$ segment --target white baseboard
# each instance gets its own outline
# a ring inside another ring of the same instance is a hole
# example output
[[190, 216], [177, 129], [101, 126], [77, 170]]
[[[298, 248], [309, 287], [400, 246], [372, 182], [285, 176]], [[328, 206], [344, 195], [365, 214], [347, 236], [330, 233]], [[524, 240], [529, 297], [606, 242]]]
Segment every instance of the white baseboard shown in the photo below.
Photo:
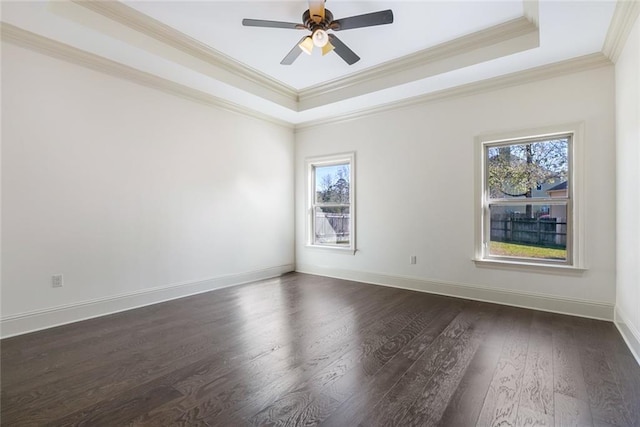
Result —
[[458, 284], [439, 281], [425, 280], [411, 277], [395, 276], [351, 270], [345, 270], [309, 265], [296, 265], [296, 271], [303, 273], [313, 274], [373, 284], [462, 298], [486, 302], [558, 313], [609, 321], [613, 320], [614, 305], [610, 304], [583, 300], [578, 300], [538, 294], [518, 292], [508, 290], [491, 288], [478, 285]]
[[615, 310], [615, 317], [614, 322], [626, 343], [639, 365], [640, 365], [640, 333], [636, 327], [630, 322], [628, 317], [620, 307], [616, 305]]
[[35, 311], [2, 317], [0, 321], [0, 337], [6, 338], [70, 323], [115, 313], [209, 291], [275, 277], [294, 270], [294, 264], [289, 264], [280, 266], [258, 270], [216, 277], [200, 281], [153, 288], [130, 293], [76, 303]]

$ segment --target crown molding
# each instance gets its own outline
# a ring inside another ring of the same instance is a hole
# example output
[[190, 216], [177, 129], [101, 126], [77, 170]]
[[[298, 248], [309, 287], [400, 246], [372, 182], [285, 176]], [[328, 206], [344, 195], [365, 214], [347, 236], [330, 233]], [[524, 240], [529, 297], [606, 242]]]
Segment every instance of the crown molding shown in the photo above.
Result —
[[257, 112], [253, 110], [212, 95], [142, 71], [48, 38], [36, 34], [7, 23], [3, 22], [0, 25], [0, 35], [2, 40], [37, 52], [119, 78], [127, 80], [138, 84], [210, 106], [273, 123], [290, 129], [294, 126], [288, 122], [276, 119], [271, 116]]
[[[277, 103], [288, 108], [295, 110], [298, 102], [298, 92], [293, 88], [216, 50], [209, 46], [118, 1], [110, 0], [70, 0], [75, 4], [85, 8], [115, 22], [125, 26], [154, 40], [201, 61], [210, 67], [200, 70], [211, 76]], [[222, 76], [220, 71], [225, 72]]]
[[426, 94], [361, 110], [324, 119], [300, 123], [295, 126], [296, 132], [300, 132], [321, 126], [349, 121], [388, 111], [447, 99], [472, 95], [547, 79], [555, 77], [612, 65], [611, 61], [601, 52], [583, 56], [526, 70], [463, 85]]
[[640, 0], [617, 0], [616, 7], [602, 49], [603, 53], [615, 63], [618, 59], [623, 49], [629, 35], [632, 30], [634, 24], [640, 15]]
[[[33, 50], [107, 74], [211, 106], [252, 117], [292, 129], [297, 132], [323, 125], [352, 120], [386, 111], [439, 100], [478, 93], [613, 64], [603, 53], [597, 53], [535, 68], [393, 102], [332, 117], [295, 124], [223, 99], [210, 94], [160, 77], [44, 37], [7, 23], [0, 23], [2, 39], [20, 46]], [[502, 29], [502, 36], [496, 27], [477, 33], [428, 49], [431, 55], [442, 58], [462, 53], [461, 49], [473, 49], [483, 43], [496, 42], [507, 33], [513, 36], [518, 33], [527, 36], [538, 33], [537, 28], [527, 18], [520, 18], [498, 26]], [[428, 61], [425, 51], [327, 83], [317, 88], [310, 88], [301, 92], [302, 96], [314, 95], [313, 91], [344, 90], [363, 81], [385, 79], [399, 70], [414, 67], [422, 61]], [[607, 39], [613, 38], [612, 34], [616, 34], [617, 43], [626, 38], [635, 20], [628, 17], [639, 12], [638, 0], [628, 2], [619, 0]], [[110, 6], [120, 7], [121, 3], [113, 1], [103, 2], [90, 1], [84, 2], [97, 7], [108, 5], [105, 10], [111, 10]], [[126, 11], [131, 11], [144, 21], [150, 18], [140, 13], [123, 4]], [[623, 20], [621, 8], [625, 11], [627, 18]], [[627, 3], [634, 3], [632, 11], [628, 7]], [[620, 24], [613, 24], [616, 19]], [[130, 25], [131, 30], [138, 31]]]
[[[205, 74], [241, 89], [262, 97], [294, 111], [302, 111], [420, 79], [540, 46], [537, 24], [537, 0], [526, 0], [525, 16], [482, 30], [416, 53], [335, 80], [298, 91], [269, 76], [249, 67], [169, 26], [158, 21], [118, 1], [112, 0], [71, 0], [71, 2], [154, 40], [164, 46], [164, 50], [158, 52], [158, 46], [143, 46]], [[192, 62], [194, 57], [207, 67]], [[174, 49], [173, 53], [165, 49], [168, 47]], [[176, 58], [176, 52], [183, 55]]]
[[539, 26], [539, 4], [538, 0], [523, 0], [523, 8], [524, 16], [526, 17], [533, 23], [537, 26]]
[[492, 59], [539, 46], [539, 31], [537, 26], [524, 16], [516, 19], [491, 27], [385, 63], [351, 75], [304, 89], [299, 92], [300, 111], [406, 83]]
[[612, 65], [611, 61], [602, 53], [596, 53], [535, 68], [418, 96], [324, 119], [305, 122], [296, 125], [253, 110], [212, 95], [136, 69], [108, 59], [47, 38], [3, 22], [0, 26], [0, 35], [2, 40], [59, 59], [119, 78], [127, 80], [174, 95], [210, 106], [273, 123], [299, 132], [320, 126], [353, 120], [388, 111], [441, 100], [475, 94], [582, 71]]

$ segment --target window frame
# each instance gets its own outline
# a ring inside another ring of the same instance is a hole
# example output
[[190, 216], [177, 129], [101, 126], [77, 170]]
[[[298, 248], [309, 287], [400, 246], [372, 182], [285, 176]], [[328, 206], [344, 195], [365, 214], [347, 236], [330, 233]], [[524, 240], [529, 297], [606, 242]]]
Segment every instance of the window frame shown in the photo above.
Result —
[[[306, 223], [307, 233], [307, 247], [335, 250], [335, 251], [355, 253], [356, 249], [356, 234], [355, 219], [356, 215], [355, 198], [355, 152], [344, 153], [322, 156], [311, 157], [306, 159], [307, 184], [307, 219]], [[317, 243], [315, 240], [315, 211], [316, 207], [332, 207], [347, 206], [343, 204], [327, 203], [317, 203], [316, 196], [315, 167], [321, 167], [338, 165], [349, 164], [349, 245], [342, 245], [327, 243]]]
[[[476, 136], [475, 147], [476, 168], [474, 177], [476, 181], [475, 226], [475, 255], [474, 260], [478, 266], [490, 266], [556, 272], [563, 270], [581, 271], [586, 269], [584, 261], [584, 224], [582, 200], [580, 196], [584, 181], [582, 169], [583, 161], [583, 123], [570, 124], [495, 134]], [[488, 184], [487, 150], [491, 147], [521, 144], [529, 142], [550, 140], [562, 136], [570, 136], [568, 147], [568, 194], [566, 198], [538, 198], [526, 200], [519, 198], [490, 199]], [[488, 243], [490, 239], [490, 204], [503, 206], [528, 204], [537, 205], [557, 204], [558, 202], [567, 204], [567, 253], [566, 260], [552, 260], [492, 255], [488, 253]]]

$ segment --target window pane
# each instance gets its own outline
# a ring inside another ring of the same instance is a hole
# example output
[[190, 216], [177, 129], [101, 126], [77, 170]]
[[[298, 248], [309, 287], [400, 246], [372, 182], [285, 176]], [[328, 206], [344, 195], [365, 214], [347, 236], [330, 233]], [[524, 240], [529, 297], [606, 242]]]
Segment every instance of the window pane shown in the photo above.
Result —
[[314, 166], [316, 203], [328, 203], [349, 204], [350, 196], [350, 164], [343, 164], [327, 166]]
[[568, 191], [569, 163], [568, 159], [569, 143], [569, 137], [565, 136], [560, 138], [548, 140], [499, 146], [488, 147], [486, 153], [488, 189], [490, 198], [494, 199], [515, 198], [568, 198]]
[[502, 205], [490, 205], [490, 232], [488, 250], [488, 255], [565, 261], [567, 257], [567, 206], [564, 202], [559, 204]]
[[314, 214], [314, 244], [328, 244], [350, 246], [350, 208], [347, 206], [341, 206], [339, 207], [316, 207]]

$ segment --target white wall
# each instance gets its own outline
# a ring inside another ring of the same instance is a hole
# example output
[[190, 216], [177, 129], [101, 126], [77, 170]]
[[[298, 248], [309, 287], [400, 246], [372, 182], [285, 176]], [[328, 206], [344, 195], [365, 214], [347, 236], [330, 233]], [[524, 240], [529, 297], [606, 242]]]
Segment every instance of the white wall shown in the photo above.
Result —
[[616, 64], [615, 70], [616, 84], [617, 188], [617, 319], [623, 333], [637, 354], [640, 355], [640, 207], [640, 44], [640, 20], [636, 20], [635, 25]]
[[[615, 248], [614, 69], [608, 67], [491, 92], [409, 107], [346, 122], [313, 128], [296, 133], [295, 160], [292, 130], [188, 101], [3, 43], [2, 98], [2, 318], [19, 319], [93, 301], [106, 301], [161, 289], [174, 289], [173, 296], [197, 289], [187, 285], [205, 279], [202, 289], [216, 284], [215, 278], [250, 278], [251, 273], [285, 271], [293, 265], [294, 173], [295, 163], [295, 253], [299, 270], [478, 297], [498, 294], [469, 294], [469, 289], [503, 291], [504, 301], [517, 304], [523, 295], [541, 296], [532, 305], [562, 311], [571, 300], [591, 302], [599, 314], [615, 303]], [[474, 137], [479, 134], [531, 128], [581, 121], [585, 122], [585, 181], [587, 272], [581, 275], [558, 275], [479, 268], [471, 261], [474, 251]], [[305, 157], [356, 150], [358, 251], [355, 256], [305, 247]], [[51, 274], [64, 273], [65, 287], [51, 289]], [[95, 305], [88, 304], [83, 316], [99, 314]], [[52, 317], [44, 318], [36, 327], [50, 326]], [[409, 255], [418, 255], [418, 265], [409, 265]], [[397, 226], [389, 227], [389, 218], [395, 218]], [[637, 257], [627, 268], [638, 267]], [[456, 285], [470, 286], [463, 293]], [[633, 79], [633, 70], [627, 72], [627, 80]], [[509, 301], [508, 292], [519, 294]]]
[[[614, 70], [611, 66], [480, 94], [418, 105], [301, 131], [296, 136], [296, 257], [298, 270], [371, 281], [485, 299], [499, 295], [491, 290], [507, 290], [499, 296], [503, 302], [536, 306], [556, 311], [572, 310], [579, 314], [612, 318], [615, 299], [615, 217]], [[533, 128], [582, 121], [585, 127], [586, 184], [583, 190], [586, 212], [586, 260], [588, 271], [581, 275], [546, 274], [475, 267], [473, 261], [474, 247], [474, 137], [480, 134]], [[304, 158], [347, 151], [356, 151], [357, 254], [353, 255], [306, 247], [305, 234], [306, 211]], [[509, 292], [548, 296], [553, 298], [510, 298]], [[574, 308], [563, 299], [580, 300], [596, 303]], [[474, 293], [474, 288], [456, 288], [456, 284], [482, 288], [484, 292]], [[409, 255], [417, 255], [418, 264], [409, 265]]]
[[[169, 95], [4, 43], [2, 49], [2, 313], [3, 319], [90, 301], [101, 301], [172, 285], [219, 278], [259, 277], [261, 271], [272, 275], [281, 270], [291, 270], [294, 262], [293, 235], [293, 130]], [[64, 273], [64, 288], [51, 288], [51, 274]], [[99, 308], [84, 310], [83, 317], [98, 314]], [[173, 289], [172, 296], [178, 296], [183, 291]]]

